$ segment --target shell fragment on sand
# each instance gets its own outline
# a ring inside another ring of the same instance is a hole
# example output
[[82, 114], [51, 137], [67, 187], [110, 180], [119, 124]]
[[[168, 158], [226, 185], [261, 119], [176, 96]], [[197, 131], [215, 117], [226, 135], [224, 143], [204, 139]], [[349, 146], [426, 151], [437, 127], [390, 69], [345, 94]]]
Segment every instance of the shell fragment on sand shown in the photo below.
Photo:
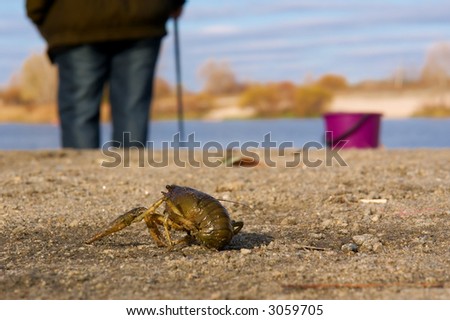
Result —
[[387, 203], [387, 199], [360, 199], [359, 202], [364, 203], [370, 203], [379, 204], [383, 204]]

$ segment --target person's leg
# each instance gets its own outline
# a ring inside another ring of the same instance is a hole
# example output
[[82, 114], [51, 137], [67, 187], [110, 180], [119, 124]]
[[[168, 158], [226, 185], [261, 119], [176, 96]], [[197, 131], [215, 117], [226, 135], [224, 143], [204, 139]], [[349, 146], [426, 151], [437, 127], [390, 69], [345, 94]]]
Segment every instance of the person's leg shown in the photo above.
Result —
[[[110, 86], [110, 99], [112, 111], [113, 133], [113, 141], [121, 142], [120, 146], [126, 148], [134, 146], [138, 147], [142, 147], [146, 146], [148, 127], [150, 106], [152, 95], [154, 73], [159, 51], [161, 38], [134, 41], [129, 43], [112, 57], [111, 65]], [[128, 138], [123, 139], [125, 133], [129, 133]]]
[[100, 143], [99, 117], [100, 113], [100, 105], [102, 97], [104, 84], [108, 74], [108, 62], [109, 58], [96, 49], [94, 45], [84, 45], [68, 49], [56, 54], [54, 58], [59, 71], [58, 106], [60, 118], [62, 134], [62, 148], [98, 148]]

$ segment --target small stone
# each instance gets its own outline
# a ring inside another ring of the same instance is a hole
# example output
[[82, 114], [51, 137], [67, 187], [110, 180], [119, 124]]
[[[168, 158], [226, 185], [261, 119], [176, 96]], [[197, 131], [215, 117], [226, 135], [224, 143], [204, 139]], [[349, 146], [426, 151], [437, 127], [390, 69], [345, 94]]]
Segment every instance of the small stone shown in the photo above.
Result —
[[22, 233], [27, 229], [24, 227], [25, 226], [19, 225], [13, 229], [12, 232], [14, 234], [18, 234]]
[[322, 233], [310, 233], [309, 236], [314, 239], [321, 240], [319, 239], [324, 239], [325, 237], [326, 236]]
[[195, 273], [190, 273], [185, 277], [189, 280], [196, 279], [199, 277], [197, 273], [193, 272]]
[[378, 240], [374, 235], [370, 234], [364, 234], [362, 235], [357, 235], [351, 238], [357, 245], [361, 245], [368, 241], [371, 241], [375, 239]]
[[345, 228], [349, 225], [348, 224], [346, 221], [342, 220], [338, 220], [336, 223], [336, 225], [341, 227]]
[[222, 295], [221, 292], [215, 292], [211, 294], [209, 299], [212, 300], [217, 300], [221, 299]]
[[327, 219], [323, 221], [321, 225], [324, 229], [329, 227], [333, 225], [333, 220], [331, 219]]
[[358, 246], [359, 244], [359, 251], [362, 252], [368, 252], [372, 251], [375, 252], [379, 252], [382, 248], [382, 244], [379, 239], [379, 238], [371, 234], [364, 234], [362, 235], [358, 235], [353, 237], [352, 239]]
[[354, 243], [348, 243], [343, 245], [342, 244], [341, 250], [346, 253], [353, 252], [357, 252], [358, 250], [358, 246]]
[[240, 250], [241, 254], [246, 255], [251, 253], [252, 252], [251, 249], [243, 248]]
[[227, 193], [223, 194], [221, 197], [221, 199], [226, 200], [231, 200], [231, 198], [229, 194]]
[[230, 182], [222, 184], [216, 187], [216, 192], [227, 192], [242, 190], [244, 187], [244, 183], [240, 181], [232, 181], [234, 182]]
[[297, 223], [296, 219], [293, 217], [291, 216], [289, 216], [285, 218], [280, 222], [280, 224], [285, 226], [292, 225], [296, 225]]
[[383, 246], [381, 242], [377, 242], [373, 244], [372, 247], [372, 251], [376, 252], [380, 252], [382, 250]]
[[79, 225], [79, 221], [77, 220], [72, 221], [69, 225], [69, 227], [73, 228], [78, 226]]

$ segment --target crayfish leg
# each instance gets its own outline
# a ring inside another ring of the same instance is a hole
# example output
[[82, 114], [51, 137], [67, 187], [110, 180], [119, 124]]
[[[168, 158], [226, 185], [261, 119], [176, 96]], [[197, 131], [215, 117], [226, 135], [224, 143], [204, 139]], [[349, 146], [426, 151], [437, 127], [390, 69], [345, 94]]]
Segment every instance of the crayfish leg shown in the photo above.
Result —
[[198, 228], [196, 227], [195, 223], [185, 218], [184, 216], [178, 208], [168, 199], [166, 201], [166, 206], [170, 209], [169, 212], [169, 216], [170, 220], [179, 225], [185, 230], [195, 233], [198, 232]]
[[[177, 243], [172, 240], [169, 230], [171, 229], [178, 230], [185, 230], [182, 226], [171, 220], [169, 216], [165, 216], [155, 213], [155, 214], [144, 217], [145, 222], [146, 221], [149, 232], [152, 237], [156, 243], [160, 246], [167, 246], [170, 248]], [[168, 244], [164, 243], [162, 235], [159, 229], [158, 230], [158, 225], [162, 225], [164, 229], [167, 242]]]
[[145, 221], [149, 232], [151, 236], [158, 246], [162, 247], [166, 246], [166, 245], [162, 239], [162, 236], [158, 228], [157, 223], [157, 217], [159, 217], [155, 214], [153, 215], [149, 215], [144, 217], [144, 221]]
[[195, 237], [194, 239], [191, 235], [187, 235], [183, 237], [182, 238], [175, 241], [174, 240], [173, 246], [167, 251], [171, 251], [174, 247], [177, 247], [177, 250], [181, 249], [194, 243], [195, 243]]
[[233, 234], [234, 235], [236, 235], [243, 227], [244, 223], [241, 221], [236, 221], [232, 220]]

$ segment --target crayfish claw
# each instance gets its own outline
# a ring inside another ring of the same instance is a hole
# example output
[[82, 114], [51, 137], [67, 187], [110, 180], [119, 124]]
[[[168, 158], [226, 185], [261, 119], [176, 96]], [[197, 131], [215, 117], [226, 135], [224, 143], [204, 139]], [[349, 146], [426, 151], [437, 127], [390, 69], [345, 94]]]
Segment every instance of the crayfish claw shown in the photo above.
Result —
[[142, 219], [144, 214], [148, 209], [144, 207], [139, 207], [131, 210], [121, 215], [110, 223], [109, 227], [105, 230], [96, 234], [91, 238], [84, 243], [90, 244], [106, 236], [121, 230], [129, 225]]

